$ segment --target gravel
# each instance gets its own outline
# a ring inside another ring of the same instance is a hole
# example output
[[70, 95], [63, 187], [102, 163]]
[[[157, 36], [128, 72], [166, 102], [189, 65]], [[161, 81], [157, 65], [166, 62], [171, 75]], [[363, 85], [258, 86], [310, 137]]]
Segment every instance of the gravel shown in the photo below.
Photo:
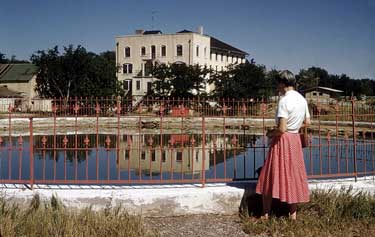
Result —
[[204, 215], [193, 215], [170, 217], [150, 217], [143, 219], [147, 230], [154, 230], [160, 234], [160, 236], [213, 236], [217, 237], [222, 236], [237, 236], [235, 237], [249, 236], [242, 229], [242, 221], [238, 215], [223, 215], [208, 214]]

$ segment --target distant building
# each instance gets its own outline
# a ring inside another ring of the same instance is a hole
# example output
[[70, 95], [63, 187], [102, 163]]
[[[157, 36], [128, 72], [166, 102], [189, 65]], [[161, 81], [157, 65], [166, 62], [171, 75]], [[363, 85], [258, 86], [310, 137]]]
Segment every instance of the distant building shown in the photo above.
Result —
[[303, 91], [305, 95], [305, 98], [309, 101], [318, 101], [316, 100], [326, 101], [330, 99], [337, 98], [338, 98], [343, 91], [331, 88], [325, 87], [312, 87], [314, 88], [310, 88]]
[[0, 111], [4, 112], [8, 111], [9, 105], [13, 108], [13, 111], [18, 112], [41, 111], [52, 111], [52, 99], [43, 99], [39, 98], [37, 92], [35, 91], [36, 83], [36, 78], [38, 69], [36, 65], [24, 63], [26, 64], [0, 64]]
[[[168, 64], [179, 63], [184, 63], [188, 65], [197, 65], [206, 66], [213, 70], [220, 71], [227, 70], [228, 65], [235, 64], [245, 63], [248, 53], [236, 48], [213, 37], [203, 34], [203, 27], [199, 27], [198, 32], [194, 32], [185, 30], [172, 34], [164, 34], [160, 31], [150, 31], [136, 30], [135, 35], [120, 36], [116, 38], [116, 62], [120, 69], [117, 73], [117, 77], [119, 81], [123, 82], [123, 87], [128, 94], [135, 96], [144, 96], [148, 91], [152, 90], [152, 84], [155, 80], [150, 73], [155, 62]], [[212, 85], [206, 85], [206, 91], [209, 92], [213, 89]]]
[[34, 64], [0, 64], [0, 86], [6, 86], [9, 90], [17, 92], [23, 97], [30, 99], [36, 96], [37, 94], [35, 91], [36, 82], [37, 68]]

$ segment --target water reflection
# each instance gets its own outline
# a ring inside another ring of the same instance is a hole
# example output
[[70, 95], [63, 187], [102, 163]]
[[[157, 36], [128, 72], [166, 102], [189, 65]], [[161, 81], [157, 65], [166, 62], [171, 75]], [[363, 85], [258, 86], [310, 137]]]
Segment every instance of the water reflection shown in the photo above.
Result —
[[[202, 179], [241, 179], [256, 178], [255, 170], [262, 165], [268, 151], [266, 137], [250, 134], [208, 134], [204, 137], [200, 134], [98, 134], [78, 135], [73, 134], [60, 136], [34, 136], [33, 150], [34, 154], [34, 172], [36, 180], [171, 180], [189, 180], [196, 181]], [[306, 169], [309, 175], [332, 174], [350, 172], [354, 172], [354, 147], [351, 140], [337, 139], [326, 140], [321, 138], [314, 137], [312, 147], [304, 149]], [[28, 137], [12, 137], [3, 139], [0, 148], [0, 178], [20, 180], [30, 178], [30, 146]], [[359, 139], [356, 146], [357, 164], [358, 172], [367, 172], [374, 171], [375, 164], [374, 149], [374, 143], [368, 143]]]

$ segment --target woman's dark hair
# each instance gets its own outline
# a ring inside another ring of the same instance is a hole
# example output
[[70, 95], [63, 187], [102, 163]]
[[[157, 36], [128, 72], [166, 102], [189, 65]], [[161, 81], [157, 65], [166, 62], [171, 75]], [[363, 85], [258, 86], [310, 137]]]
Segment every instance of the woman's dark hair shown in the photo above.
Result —
[[285, 86], [292, 86], [294, 87], [296, 83], [296, 79], [293, 73], [288, 70], [284, 70], [280, 72], [277, 78], [277, 82], [285, 84]]

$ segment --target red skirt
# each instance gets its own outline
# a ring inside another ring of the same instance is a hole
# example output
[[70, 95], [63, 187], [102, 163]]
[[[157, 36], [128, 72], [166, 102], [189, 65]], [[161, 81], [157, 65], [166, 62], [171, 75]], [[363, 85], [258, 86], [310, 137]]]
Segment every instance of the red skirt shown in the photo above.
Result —
[[257, 193], [279, 199], [280, 201], [290, 203], [288, 204], [307, 202], [309, 201], [309, 194], [306, 171], [303, 157], [303, 153], [299, 134], [285, 132], [279, 137], [274, 138], [271, 144], [268, 155], [260, 174], [257, 185], [256, 190]]

